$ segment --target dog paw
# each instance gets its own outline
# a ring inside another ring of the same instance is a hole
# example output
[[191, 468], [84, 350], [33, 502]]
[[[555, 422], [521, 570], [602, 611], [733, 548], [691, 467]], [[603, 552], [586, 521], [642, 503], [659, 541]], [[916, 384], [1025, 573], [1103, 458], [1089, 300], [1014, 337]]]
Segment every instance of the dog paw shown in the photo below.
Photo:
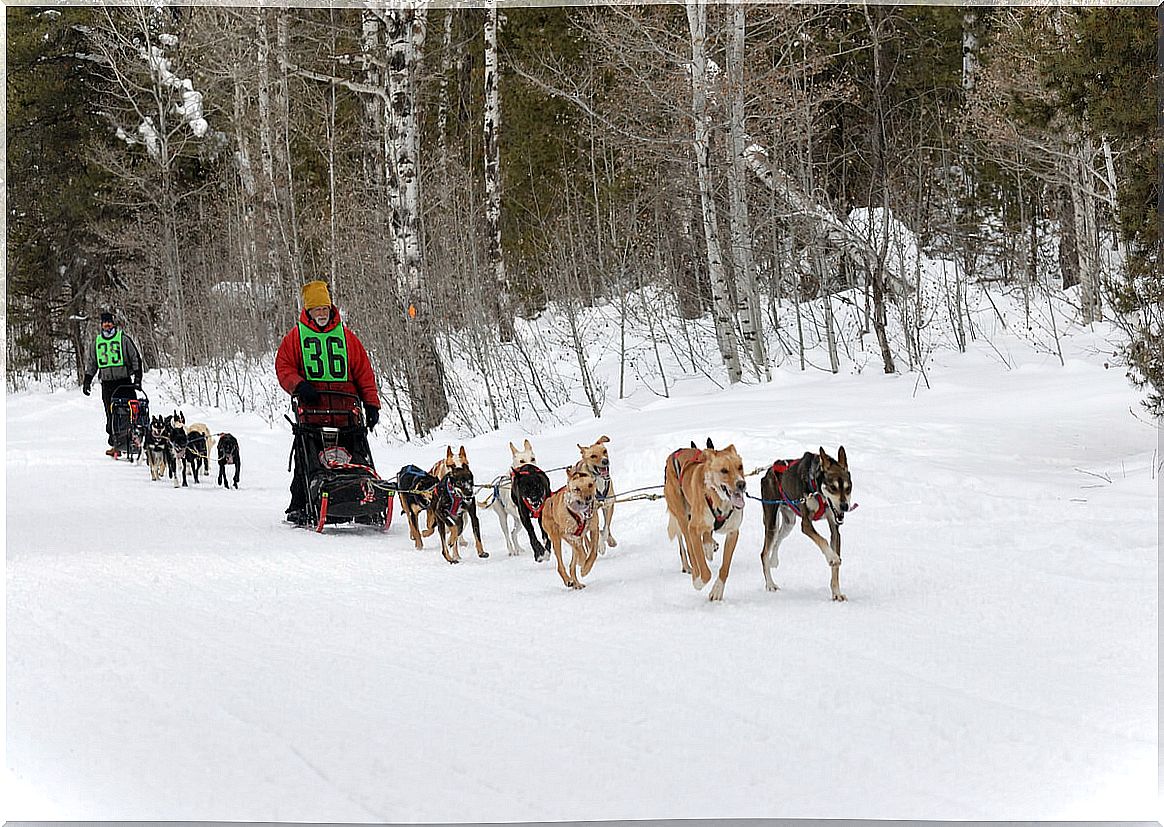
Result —
[[725, 585], [724, 581], [717, 579], [710, 591], [709, 596], [709, 600], [714, 601], [722, 600]]
[[612, 548], [617, 546], [617, 542], [612, 535], [608, 535], [606, 542], [608, 546]]
[[706, 585], [706, 581], [701, 578], [697, 576], [692, 576], [692, 582], [693, 588], [698, 591], [701, 591], [704, 586]]
[[482, 551], [478, 551], [478, 554], [479, 558], [487, 558], [489, 557], [489, 553], [485, 551], [481, 550]]
[[843, 602], [847, 601], [847, 597], [845, 594], [837, 592], [832, 595], [832, 600], [835, 602]]
[[766, 584], [766, 590], [770, 592], [775, 592], [779, 590], [778, 585], [772, 582]]
[[571, 583], [570, 587], [575, 590], [579, 590], [584, 589], [587, 585], [579, 581], [575, 581]]

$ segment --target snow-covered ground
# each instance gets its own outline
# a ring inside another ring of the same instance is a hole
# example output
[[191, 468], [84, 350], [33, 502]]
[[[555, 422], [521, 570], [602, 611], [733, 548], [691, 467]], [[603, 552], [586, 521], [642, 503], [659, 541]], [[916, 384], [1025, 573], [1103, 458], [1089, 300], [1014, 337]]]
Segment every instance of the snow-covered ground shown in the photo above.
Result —
[[[517, 426], [463, 441], [480, 482], [508, 467], [507, 441], [530, 437], [543, 468], [575, 460], [578, 444], [609, 434], [615, 484], [623, 490], [660, 483], [665, 455], [693, 439], [736, 444], [748, 470], [819, 446], [847, 448], [859, 508], [844, 525], [843, 605], [829, 601], [827, 564], [810, 541], [796, 533], [783, 546], [775, 593], [765, 592], [759, 564], [760, 508], [751, 500], [724, 602], [712, 605], [681, 573], [660, 501], [619, 504], [613, 526], [620, 545], [600, 558], [581, 593], [565, 590], [550, 564], [507, 555], [494, 515], [480, 514], [489, 559], [446, 565], [433, 546], [415, 551], [399, 516], [388, 532], [337, 528], [320, 535], [284, 525], [289, 434], [256, 415], [186, 408], [187, 418], [239, 436], [244, 461], [240, 491], [151, 483], [146, 468], [106, 459], [98, 402], [73, 390], [7, 396], [6, 818], [13, 819], [320, 821], [525, 821], [663, 818], [1155, 819], [1157, 807], [1159, 437], [1119, 369], [1104, 369], [1100, 335], [1076, 330], [1065, 341], [1066, 366], [1016, 340], [935, 355], [927, 391], [915, 376], [777, 371], [772, 384], [719, 391], [700, 381], [678, 382], [670, 400], [641, 395], [608, 403], [603, 416], [527, 433]], [[440, 440], [428, 445], [375, 444], [377, 466], [388, 475], [407, 462], [427, 466], [445, 453]]]

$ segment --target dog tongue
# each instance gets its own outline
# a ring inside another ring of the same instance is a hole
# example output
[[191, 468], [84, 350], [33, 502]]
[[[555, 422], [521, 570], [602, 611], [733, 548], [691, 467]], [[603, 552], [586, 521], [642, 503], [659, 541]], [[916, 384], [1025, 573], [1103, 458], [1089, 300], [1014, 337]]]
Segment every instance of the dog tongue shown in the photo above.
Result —
[[735, 508], [743, 508], [745, 504], [743, 493], [735, 492], [731, 494], [730, 499], [731, 505]]

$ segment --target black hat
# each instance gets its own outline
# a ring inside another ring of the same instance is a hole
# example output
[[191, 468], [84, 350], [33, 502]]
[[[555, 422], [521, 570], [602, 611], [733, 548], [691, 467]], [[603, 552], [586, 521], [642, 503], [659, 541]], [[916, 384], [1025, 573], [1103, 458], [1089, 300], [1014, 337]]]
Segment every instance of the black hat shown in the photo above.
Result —
[[111, 312], [105, 311], [100, 314], [100, 322], [114, 322], [114, 317]]

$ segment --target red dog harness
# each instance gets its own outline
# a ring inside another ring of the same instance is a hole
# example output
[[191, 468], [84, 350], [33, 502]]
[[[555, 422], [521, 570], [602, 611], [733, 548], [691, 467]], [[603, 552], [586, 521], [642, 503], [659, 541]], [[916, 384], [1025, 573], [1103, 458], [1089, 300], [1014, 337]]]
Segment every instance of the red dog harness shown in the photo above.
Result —
[[[771, 468], [777, 475], [778, 494], [783, 504], [788, 505], [800, 517], [802, 513], [795, 502], [787, 498], [782, 489], [781, 475], [796, 466], [800, 460], [790, 461], [778, 460], [772, 464]], [[820, 493], [815, 480], [810, 479], [809, 483], [812, 488], [812, 495], [816, 497], [818, 504], [816, 512], [809, 517], [813, 521], [818, 521], [824, 516], [827, 506], [826, 500]]]
[[[669, 458], [674, 468], [678, 480], [681, 487], [684, 473], [693, 465], [703, 460], [703, 451], [699, 449], [678, 449], [671, 454]], [[706, 495], [706, 501], [713, 518], [714, 531], [719, 531], [729, 518], [734, 508], [730, 508], [726, 514], [720, 514], [715, 507], [710, 497]], [[695, 450], [692, 459], [685, 465], [681, 466], [678, 457], [680, 453], [689, 450]]]
[[[587, 522], [580, 518], [578, 514], [571, 509], [568, 504], [565, 504], [566, 511], [574, 518], [577, 524], [577, 529], [573, 532], [573, 536], [580, 537], [584, 532]], [[546, 503], [552, 498], [565, 490], [568, 486], [563, 486], [551, 494], [543, 503], [536, 516], [540, 516], [541, 509], [544, 509]]]

